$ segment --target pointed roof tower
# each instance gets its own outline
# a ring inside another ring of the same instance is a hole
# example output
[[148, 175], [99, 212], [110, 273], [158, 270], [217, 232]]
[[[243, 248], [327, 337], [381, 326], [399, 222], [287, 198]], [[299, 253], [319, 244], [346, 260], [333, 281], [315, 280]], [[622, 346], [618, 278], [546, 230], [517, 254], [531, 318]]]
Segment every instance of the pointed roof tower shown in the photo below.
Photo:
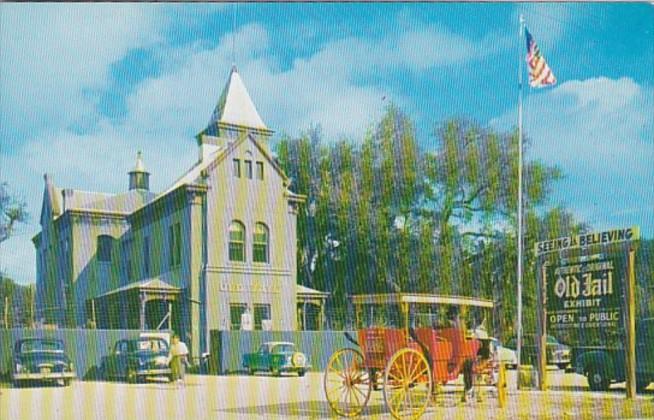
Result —
[[220, 149], [226, 147], [243, 135], [250, 135], [263, 147], [268, 149], [267, 139], [274, 133], [265, 124], [261, 118], [235, 66], [232, 67], [228, 80], [223, 90], [206, 128], [196, 136], [199, 148], [199, 162], [209, 159]]
[[219, 99], [218, 103], [212, 114], [207, 128], [220, 123], [262, 130], [269, 130], [261, 118], [235, 66], [233, 66], [226, 84]]

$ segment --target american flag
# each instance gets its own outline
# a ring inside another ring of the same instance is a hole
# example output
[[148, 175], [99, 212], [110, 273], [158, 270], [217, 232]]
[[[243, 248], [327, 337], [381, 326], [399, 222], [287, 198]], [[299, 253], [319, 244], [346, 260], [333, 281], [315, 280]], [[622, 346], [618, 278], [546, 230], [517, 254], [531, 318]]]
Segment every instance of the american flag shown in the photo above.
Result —
[[543, 87], [556, 84], [556, 78], [547, 64], [532, 36], [525, 27], [525, 31], [527, 46], [527, 54], [526, 59], [529, 70], [529, 83], [531, 87]]

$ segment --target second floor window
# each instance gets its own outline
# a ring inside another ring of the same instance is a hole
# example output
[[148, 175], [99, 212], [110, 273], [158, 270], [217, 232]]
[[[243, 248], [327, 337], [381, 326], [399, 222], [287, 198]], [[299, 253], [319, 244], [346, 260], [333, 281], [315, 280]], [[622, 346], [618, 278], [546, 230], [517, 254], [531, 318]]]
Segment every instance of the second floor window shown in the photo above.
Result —
[[99, 235], [97, 242], [97, 257], [98, 261], [103, 262], [111, 262], [112, 256], [113, 237], [106, 235]]
[[133, 275], [132, 270], [132, 239], [127, 239], [122, 244], [122, 249], [124, 269], [125, 281], [127, 284], [131, 280]]
[[268, 256], [269, 244], [269, 233], [268, 229], [265, 224], [261, 223], [256, 223], [253, 238], [253, 261], [258, 262], [267, 263], [269, 260]]
[[180, 265], [181, 259], [181, 225], [179, 222], [173, 224], [169, 226], [169, 262], [171, 267], [175, 267]]
[[229, 227], [229, 261], [245, 261], [245, 228], [243, 224], [237, 221], [233, 221]]
[[146, 237], [144, 237], [143, 247], [144, 265], [144, 275], [149, 277], [150, 273], [150, 239], [147, 235]]
[[246, 176], [248, 179], [252, 179], [253, 175], [252, 161], [248, 160], [246, 160], [244, 161], [245, 165], [245, 168]]

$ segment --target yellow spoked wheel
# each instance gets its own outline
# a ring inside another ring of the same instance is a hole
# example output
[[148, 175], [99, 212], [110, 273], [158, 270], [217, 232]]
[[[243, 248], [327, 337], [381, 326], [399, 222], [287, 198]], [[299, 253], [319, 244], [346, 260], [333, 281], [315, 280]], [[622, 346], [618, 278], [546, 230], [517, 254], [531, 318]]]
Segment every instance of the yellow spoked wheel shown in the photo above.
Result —
[[498, 399], [499, 407], [502, 408], [505, 406], [507, 397], [507, 390], [506, 371], [506, 367], [504, 363], [499, 364], [498, 374], [497, 385], [496, 383], [498, 394]]
[[431, 369], [426, 359], [422, 353], [413, 349], [407, 348], [398, 351], [391, 358], [387, 364], [384, 375], [384, 386], [383, 390], [385, 403], [395, 419], [417, 419], [425, 412], [430, 400], [433, 386]]
[[363, 410], [367, 404], [371, 394], [372, 386], [371, 380], [368, 372], [365, 368], [362, 354], [357, 350], [346, 348], [338, 351], [332, 355], [328, 362], [324, 376], [324, 389], [327, 400], [330, 406], [338, 415], [346, 417], [351, 417], [359, 415]]

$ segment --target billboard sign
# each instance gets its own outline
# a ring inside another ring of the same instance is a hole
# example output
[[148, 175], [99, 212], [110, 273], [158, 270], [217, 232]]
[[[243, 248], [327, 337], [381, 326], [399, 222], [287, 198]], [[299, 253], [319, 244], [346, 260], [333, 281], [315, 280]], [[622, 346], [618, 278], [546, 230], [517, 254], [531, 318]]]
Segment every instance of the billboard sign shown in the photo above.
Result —
[[559, 264], [548, 267], [546, 282], [548, 328], [555, 330], [574, 329], [615, 328], [622, 325], [623, 278], [618, 274], [621, 270], [617, 270], [614, 259], [604, 259], [600, 260], [571, 262], [564, 264]]

